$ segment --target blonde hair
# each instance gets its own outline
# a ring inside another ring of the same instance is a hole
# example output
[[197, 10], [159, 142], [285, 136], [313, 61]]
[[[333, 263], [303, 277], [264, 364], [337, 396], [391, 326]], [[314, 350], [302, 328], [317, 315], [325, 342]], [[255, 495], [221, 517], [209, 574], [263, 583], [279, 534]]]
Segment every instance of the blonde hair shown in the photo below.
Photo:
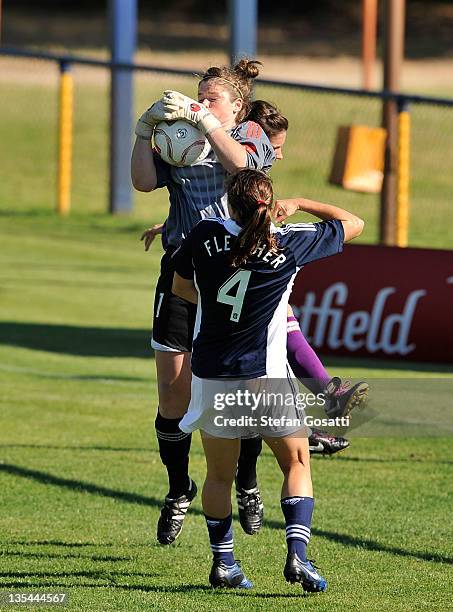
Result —
[[216, 85], [217, 83], [229, 91], [231, 100], [239, 98], [243, 101], [243, 108], [238, 112], [237, 121], [239, 123], [245, 119], [251, 107], [252, 99], [253, 80], [258, 76], [260, 70], [261, 62], [253, 60], [242, 59], [232, 68], [227, 66], [217, 67], [211, 67], [201, 76], [200, 83], [212, 80]]

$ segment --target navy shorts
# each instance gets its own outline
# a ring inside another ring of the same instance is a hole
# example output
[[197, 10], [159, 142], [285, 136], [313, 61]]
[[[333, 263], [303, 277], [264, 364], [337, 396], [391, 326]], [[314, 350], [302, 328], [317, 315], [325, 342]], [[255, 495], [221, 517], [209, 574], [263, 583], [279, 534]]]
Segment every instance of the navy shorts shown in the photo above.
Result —
[[174, 271], [172, 264], [170, 252], [166, 252], [162, 258], [160, 274], [157, 284], [155, 294], [152, 339], [151, 344], [153, 349], [169, 352], [191, 352], [197, 306], [194, 304], [174, 295], [171, 291], [172, 287]]

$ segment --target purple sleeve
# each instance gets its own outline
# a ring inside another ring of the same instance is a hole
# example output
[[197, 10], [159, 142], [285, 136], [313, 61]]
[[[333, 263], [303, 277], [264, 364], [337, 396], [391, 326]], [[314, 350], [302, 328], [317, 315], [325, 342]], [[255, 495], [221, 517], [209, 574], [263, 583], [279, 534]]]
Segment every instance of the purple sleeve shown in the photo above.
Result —
[[232, 130], [231, 136], [246, 148], [247, 156], [247, 167], [251, 169], [256, 169], [266, 171], [270, 170], [275, 159], [275, 153], [269, 139], [260, 125], [252, 121], [245, 121]]

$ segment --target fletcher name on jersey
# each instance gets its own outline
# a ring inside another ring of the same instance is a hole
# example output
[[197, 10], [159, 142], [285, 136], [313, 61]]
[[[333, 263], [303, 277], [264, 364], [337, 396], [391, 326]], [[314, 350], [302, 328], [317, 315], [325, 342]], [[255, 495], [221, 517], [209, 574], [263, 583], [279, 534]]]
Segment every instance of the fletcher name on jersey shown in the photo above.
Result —
[[[263, 246], [259, 246], [253, 251], [253, 255], [263, 261], [269, 263], [274, 268], [276, 268], [286, 260], [286, 255], [283, 253], [276, 253], [275, 251], [266, 249], [264, 245]], [[225, 253], [231, 251], [231, 242], [230, 244], [231, 234], [225, 234], [223, 244], [219, 244], [218, 241], [217, 236], [214, 236], [203, 243], [210, 258], [211, 257], [220, 253]]]

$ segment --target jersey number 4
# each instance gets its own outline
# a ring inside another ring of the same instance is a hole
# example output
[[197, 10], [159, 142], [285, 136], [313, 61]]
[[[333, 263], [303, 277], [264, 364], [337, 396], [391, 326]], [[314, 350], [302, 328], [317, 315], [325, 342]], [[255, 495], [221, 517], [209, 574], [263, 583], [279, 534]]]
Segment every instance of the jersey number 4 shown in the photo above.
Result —
[[[232, 311], [229, 319], [234, 322], [238, 322], [240, 318], [245, 295], [251, 275], [251, 271], [242, 270], [238, 270], [218, 289], [217, 300], [218, 302], [232, 306]], [[228, 292], [237, 286], [235, 294], [233, 295]]]

